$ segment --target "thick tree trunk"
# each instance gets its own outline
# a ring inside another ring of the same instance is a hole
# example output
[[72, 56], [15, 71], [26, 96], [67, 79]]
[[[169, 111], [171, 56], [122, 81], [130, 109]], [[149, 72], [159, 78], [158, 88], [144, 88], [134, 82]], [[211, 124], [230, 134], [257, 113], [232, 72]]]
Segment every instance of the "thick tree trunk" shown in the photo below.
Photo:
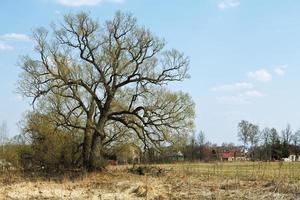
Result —
[[97, 131], [94, 131], [92, 136], [91, 143], [89, 158], [89, 165], [88, 169], [91, 170], [98, 170], [103, 168], [104, 166], [103, 148], [103, 144], [102, 144], [105, 137], [104, 129], [107, 119], [107, 115], [112, 99], [112, 94], [108, 95], [107, 100], [102, 111], [101, 117], [100, 118], [96, 126]]
[[90, 149], [89, 161], [89, 165], [88, 169], [91, 170], [97, 170], [101, 169], [104, 165], [103, 151], [102, 147], [103, 147], [102, 143], [101, 138], [97, 133], [94, 133], [92, 139]]
[[92, 129], [88, 128], [87, 128], [84, 133], [83, 145], [82, 154], [82, 165], [84, 168], [88, 168], [89, 164], [89, 157], [91, 145], [91, 141]]
[[84, 134], [83, 146], [82, 153], [82, 163], [84, 168], [87, 169], [91, 166], [90, 161], [91, 144], [93, 139], [92, 136], [94, 131], [93, 131], [92, 127], [93, 121], [93, 117], [95, 110], [95, 104], [93, 100], [92, 99], [90, 109], [87, 114], [87, 119], [86, 126]]

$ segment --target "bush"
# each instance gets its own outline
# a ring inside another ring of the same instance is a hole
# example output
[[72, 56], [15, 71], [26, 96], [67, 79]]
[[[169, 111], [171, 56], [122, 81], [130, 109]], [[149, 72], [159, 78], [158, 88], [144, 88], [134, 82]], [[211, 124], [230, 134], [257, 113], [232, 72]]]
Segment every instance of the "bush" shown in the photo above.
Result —
[[27, 170], [36, 170], [40, 169], [46, 171], [62, 171], [67, 169], [76, 168], [80, 159], [79, 147], [78, 138], [78, 133], [63, 129], [55, 128], [48, 116], [37, 113], [32, 113], [28, 116], [25, 128], [24, 126], [25, 133], [30, 139], [30, 149], [22, 152], [20, 155], [22, 162], [22, 167]]

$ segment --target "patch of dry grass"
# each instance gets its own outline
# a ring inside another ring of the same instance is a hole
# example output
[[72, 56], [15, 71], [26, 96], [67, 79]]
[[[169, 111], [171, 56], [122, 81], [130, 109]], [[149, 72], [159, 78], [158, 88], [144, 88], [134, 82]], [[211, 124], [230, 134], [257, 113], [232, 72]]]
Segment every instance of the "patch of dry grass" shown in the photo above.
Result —
[[15, 174], [3, 174], [0, 178], [0, 199], [89, 199], [112, 200], [140, 200], [144, 199], [151, 200], [213, 199], [296, 199], [300, 199], [300, 188], [299, 173], [300, 163], [252, 163], [245, 163], [194, 163], [163, 165], [157, 166], [164, 170], [164, 173], [158, 176], [150, 173], [144, 176], [128, 173], [129, 166], [113, 166], [109, 168], [107, 172], [84, 174], [76, 179], [71, 179], [67, 178], [58, 180], [52, 179], [24, 179], [21, 175]]

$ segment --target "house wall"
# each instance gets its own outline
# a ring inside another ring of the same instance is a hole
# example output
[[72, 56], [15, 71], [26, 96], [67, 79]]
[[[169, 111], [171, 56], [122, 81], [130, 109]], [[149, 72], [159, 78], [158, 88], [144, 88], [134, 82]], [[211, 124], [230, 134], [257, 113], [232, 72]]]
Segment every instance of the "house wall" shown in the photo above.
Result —
[[291, 154], [288, 158], [284, 158], [282, 159], [286, 162], [295, 162], [300, 161], [300, 156], [292, 155]]

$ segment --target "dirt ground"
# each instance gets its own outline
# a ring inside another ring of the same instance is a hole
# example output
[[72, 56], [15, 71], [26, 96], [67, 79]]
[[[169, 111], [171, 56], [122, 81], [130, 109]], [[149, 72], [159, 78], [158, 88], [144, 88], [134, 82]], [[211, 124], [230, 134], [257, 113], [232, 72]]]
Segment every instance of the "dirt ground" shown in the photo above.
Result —
[[65, 178], [55, 179], [30, 179], [22, 178], [15, 174], [3, 175], [0, 184], [0, 199], [28, 200], [39, 199], [69, 199], [75, 200], [79, 199], [116, 200], [143, 200], [141, 199], [156, 200], [209, 199], [268, 199], [272, 200], [281, 199], [300, 199], [300, 182], [292, 182], [284, 180], [239, 180], [235, 178], [227, 178], [223, 176], [207, 176], [207, 174], [184, 172], [180, 172], [170, 169], [164, 169], [163, 173], [158, 174], [154, 173], [149, 173], [143, 176], [135, 174], [129, 173], [128, 170], [124, 169], [111, 169], [106, 172], [86, 174], [76, 179]]

